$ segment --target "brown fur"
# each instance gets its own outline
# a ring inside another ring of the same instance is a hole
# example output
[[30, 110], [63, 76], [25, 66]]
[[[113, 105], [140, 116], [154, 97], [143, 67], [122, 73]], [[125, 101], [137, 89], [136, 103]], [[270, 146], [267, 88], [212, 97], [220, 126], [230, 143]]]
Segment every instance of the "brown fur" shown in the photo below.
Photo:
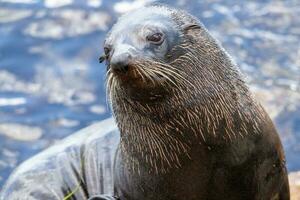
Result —
[[[192, 199], [196, 199], [200, 196], [209, 199], [218, 199], [227, 194], [228, 199], [233, 199], [237, 196], [258, 199], [263, 199], [280, 195], [286, 196], [278, 199], [287, 199], [288, 190], [283, 151], [279, 139], [271, 121], [263, 109], [253, 98], [241, 76], [237, 67], [225, 51], [210, 35], [203, 25], [185, 12], [170, 9], [172, 18], [177, 24], [182, 42], [173, 48], [166, 57], [168, 62], [157, 59], [139, 58], [130, 63], [129, 79], [124, 79], [108, 71], [108, 89], [112, 107], [121, 135], [120, 154], [124, 163], [130, 174], [138, 174], [142, 177], [147, 177], [149, 173], [149, 179], [160, 180], [159, 183], [163, 185], [176, 173], [186, 168], [193, 167], [192, 176], [202, 177], [203, 181], [199, 183], [199, 194], [191, 194]], [[278, 193], [273, 184], [277, 181], [262, 186], [262, 177], [273, 172], [269, 172], [272, 162], [278, 162], [279, 177], [283, 184], [284, 192]], [[244, 194], [239, 193], [235, 195], [231, 188], [239, 180], [246, 183], [243, 187], [255, 187]], [[239, 174], [245, 166], [249, 167], [249, 172], [245, 172], [245, 177], [258, 175], [257, 179], [249, 181], [243, 180], [243, 174]], [[274, 160], [268, 162], [264, 160], [269, 151], [274, 152]], [[218, 163], [230, 167], [218, 175]], [[214, 179], [228, 181], [233, 178], [233, 183], [217, 184]], [[132, 185], [144, 183], [134, 175]], [[210, 190], [220, 190], [218, 194], [206, 193]], [[263, 192], [258, 192], [256, 187], [262, 187]], [[212, 169], [208, 169], [209, 163], [214, 163]], [[176, 199], [185, 192], [178, 192]], [[234, 171], [230, 172], [235, 166], [240, 166]], [[256, 168], [256, 162], [263, 163]], [[166, 186], [166, 190], [170, 188], [173, 183]], [[184, 175], [186, 182], [191, 181]], [[198, 174], [200, 169], [204, 174]], [[150, 187], [160, 187], [154, 184]], [[265, 146], [267, 150], [260, 150]], [[209, 181], [205, 187], [205, 180]], [[256, 156], [261, 152], [262, 156]], [[143, 195], [147, 189], [143, 189]]]
[[[229, 142], [234, 139], [250, 134], [257, 134], [259, 128], [256, 121], [263, 120], [263, 111], [260, 105], [255, 102], [235, 65], [224, 51], [211, 37], [205, 29], [189, 31], [184, 35], [185, 42], [172, 51], [186, 52], [168, 64], [159, 61], [143, 60], [138, 60], [132, 63], [134, 76], [139, 77], [139, 87], [144, 88], [140, 85], [153, 85], [163, 88], [164, 93], [143, 97], [152, 101], [147, 102], [136, 100], [126, 93], [121, 81], [108, 71], [109, 77], [108, 85], [112, 105], [116, 119], [122, 134], [121, 147], [122, 152], [128, 156], [128, 164], [134, 169], [138, 170], [140, 162], [149, 165], [149, 169], [157, 173], [165, 171], [173, 167], [180, 167], [180, 156], [188, 156], [191, 141], [185, 139], [186, 135], [181, 135], [181, 128], [191, 127], [191, 140], [196, 140], [200, 143], [211, 142]], [[165, 95], [166, 99], [162, 102], [153, 102], [156, 96]], [[167, 77], [165, 81], [161, 83], [158, 77], [162, 74]], [[248, 125], [253, 126], [250, 133], [248, 129]], [[203, 41], [204, 37], [208, 41]]]

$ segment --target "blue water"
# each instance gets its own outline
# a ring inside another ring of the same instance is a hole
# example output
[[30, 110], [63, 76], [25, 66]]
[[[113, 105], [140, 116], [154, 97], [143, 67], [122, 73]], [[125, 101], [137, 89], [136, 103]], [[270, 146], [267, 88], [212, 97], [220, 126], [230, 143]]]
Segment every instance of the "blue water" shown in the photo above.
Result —
[[[102, 45], [105, 34], [120, 14], [131, 8], [143, 5], [146, 1], [139, 1], [61, 0], [25, 0], [21, 3], [15, 0], [1, 0], [0, 5], [0, 188], [14, 168], [21, 162], [75, 131], [92, 123], [111, 116], [110, 111], [106, 103], [104, 83], [105, 66], [98, 63], [98, 58], [102, 51]], [[222, 1], [218, 0], [210, 1], [183, 0], [173, 1], [160, 1], [187, 10], [199, 18], [215, 37], [219, 39], [241, 68], [252, 90], [271, 115], [280, 134], [285, 148], [289, 171], [300, 170], [300, 19], [300, 4], [297, 0], [277, 1], [258, 0], [245, 2], [232, 0]]]

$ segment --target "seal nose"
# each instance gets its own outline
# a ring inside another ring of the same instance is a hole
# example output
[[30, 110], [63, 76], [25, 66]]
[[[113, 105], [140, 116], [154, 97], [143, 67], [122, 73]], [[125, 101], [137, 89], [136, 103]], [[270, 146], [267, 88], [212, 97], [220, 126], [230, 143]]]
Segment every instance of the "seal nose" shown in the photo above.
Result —
[[118, 73], [125, 74], [128, 72], [129, 68], [129, 61], [131, 57], [132, 56], [128, 53], [121, 53], [123, 54], [116, 55], [112, 57], [110, 64], [112, 70]]

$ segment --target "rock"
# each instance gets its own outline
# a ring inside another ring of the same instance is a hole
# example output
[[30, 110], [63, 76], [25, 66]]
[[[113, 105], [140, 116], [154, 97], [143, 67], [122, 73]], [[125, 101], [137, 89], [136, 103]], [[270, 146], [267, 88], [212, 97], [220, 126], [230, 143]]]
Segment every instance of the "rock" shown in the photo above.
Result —
[[300, 200], [300, 171], [296, 172], [293, 172], [289, 174], [290, 190], [291, 196], [291, 200]]

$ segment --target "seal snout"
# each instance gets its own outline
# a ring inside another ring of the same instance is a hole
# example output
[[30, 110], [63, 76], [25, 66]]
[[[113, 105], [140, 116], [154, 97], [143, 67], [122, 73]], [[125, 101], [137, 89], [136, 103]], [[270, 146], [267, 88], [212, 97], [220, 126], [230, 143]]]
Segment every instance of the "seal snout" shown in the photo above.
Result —
[[129, 68], [129, 64], [131, 57], [132, 56], [128, 53], [126, 52], [121, 54], [115, 55], [113, 56], [110, 62], [110, 66], [113, 72], [117, 73], [118, 74], [126, 74], [128, 72]]

